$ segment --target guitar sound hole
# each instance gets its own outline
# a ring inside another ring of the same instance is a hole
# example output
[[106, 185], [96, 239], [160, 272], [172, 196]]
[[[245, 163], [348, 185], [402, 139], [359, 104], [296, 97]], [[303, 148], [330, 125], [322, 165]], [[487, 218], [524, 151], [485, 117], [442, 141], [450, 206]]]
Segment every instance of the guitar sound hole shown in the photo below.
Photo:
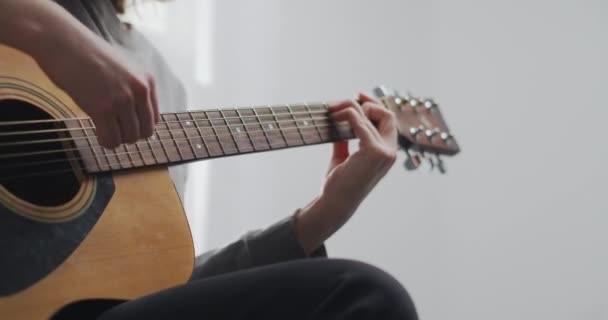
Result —
[[68, 157], [77, 157], [77, 153], [69, 155], [63, 150], [73, 148], [73, 144], [68, 141], [58, 141], [71, 137], [62, 122], [53, 121], [49, 115], [40, 109], [28, 103], [18, 100], [0, 100], [0, 112], [3, 116], [0, 120], [0, 184], [15, 196], [30, 203], [41, 206], [58, 206], [68, 202], [78, 193], [80, 186], [79, 180], [73, 169]]

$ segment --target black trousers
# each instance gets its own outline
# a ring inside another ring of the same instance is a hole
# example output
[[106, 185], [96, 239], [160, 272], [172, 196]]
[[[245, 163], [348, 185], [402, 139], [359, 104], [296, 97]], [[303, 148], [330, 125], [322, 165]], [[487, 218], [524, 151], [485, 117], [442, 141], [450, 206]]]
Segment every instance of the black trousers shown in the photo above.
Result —
[[185, 320], [198, 319], [252, 319], [256, 320], [287, 319], [376, 319], [389, 320], [393, 319], [408, 320], [417, 319], [416, 311], [412, 301], [405, 289], [391, 276], [377, 268], [364, 263], [347, 260], [311, 258], [259, 267], [202, 279], [192, 279], [189, 283], [117, 305], [101, 315], [100, 320], [145, 319], [151, 320], [162, 319], [180, 319]]

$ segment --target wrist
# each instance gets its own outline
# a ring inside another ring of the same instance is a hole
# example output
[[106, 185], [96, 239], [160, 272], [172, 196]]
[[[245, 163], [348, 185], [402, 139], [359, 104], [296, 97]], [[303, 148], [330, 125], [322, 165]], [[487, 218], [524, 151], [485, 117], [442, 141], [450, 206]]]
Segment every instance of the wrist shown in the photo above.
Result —
[[320, 247], [329, 237], [335, 231], [330, 225], [327, 220], [327, 201], [323, 196], [319, 196], [312, 201], [305, 207], [299, 210], [298, 211], [295, 216], [295, 230], [296, 236], [301, 246], [307, 255], [309, 255]]

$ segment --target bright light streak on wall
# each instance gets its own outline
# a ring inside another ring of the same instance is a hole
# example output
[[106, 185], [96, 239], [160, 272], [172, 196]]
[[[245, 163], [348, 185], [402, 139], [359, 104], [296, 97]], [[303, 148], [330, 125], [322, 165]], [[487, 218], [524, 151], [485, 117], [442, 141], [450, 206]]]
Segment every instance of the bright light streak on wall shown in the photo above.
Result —
[[196, 59], [195, 64], [195, 77], [200, 86], [206, 87], [212, 84], [213, 78], [213, 37], [215, 32], [214, 27], [214, 0], [200, 0], [195, 3], [196, 16], [195, 43], [195, 55]]

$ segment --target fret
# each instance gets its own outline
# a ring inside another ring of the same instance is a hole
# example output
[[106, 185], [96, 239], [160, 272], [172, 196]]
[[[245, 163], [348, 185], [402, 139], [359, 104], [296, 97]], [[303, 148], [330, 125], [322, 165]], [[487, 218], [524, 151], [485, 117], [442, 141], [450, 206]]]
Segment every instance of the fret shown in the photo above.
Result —
[[241, 125], [237, 127], [237, 132], [242, 126], [242, 130], [244, 130], [249, 143], [247, 146], [248, 149], [250, 145], [251, 151], [255, 151], [255, 145], [250, 133], [247, 129], [245, 120], [244, 119], [239, 109], [235, 109], [236, 112], [239, 119], [240, 124]]
[[291, 115], [287, 106], [276, 106], [272, 108], [279, 127], [281, 132], [288, 146], [298, 146], [303, 144], [301, 137], [297, 130], [294, 119]]
[[127, 156], [127, 159], [129, 159], [129, 164], [130, 164], [132, 168], [138, 167], [142, 166], [140, 164], [139, 166], [134, 162], [137, 161], [133, 159], [135, 158], [131, 153], [126, 144], [123, 144], [122, 147], [125, 150], [120, 152], [124, 152]]
[[171, 134], [170, 129], [168, 125], [164, 119], [164, 115], [161, 114], [161, 118], [163, 121], [159, 122], [158, 127], [155, 133], [156, 138], [158, 142], [161, 146], [163, 150], [166, 154], [169, 162], [179, 162], [183, 160], [180, 153], [178, 148]]
[[115, 149], [111, 150], [107, 149], [104, 147], [102, 147], [103, 153], [110, 159], [109, 162], [112, 169], [115, 170], [126, 169], [121, 162], [116, 153]]
[[165, 149], [161, 142], [159, 142], [159, 137], [155, 129], [152, 136], [145, 140], [146, 144], [142, 145], [142, 148], [147, 149], [148, 147], [151, 152], [153, 156], [159, 164], [164, 163], [169, 163], [170, 161], [168, 157], [168, 154]]
[[[315, 120], [313, 122], [322, 141], [328, 142], [334, 140], [332, 132], [335, 132], [334, 127], [333, 120], [330, 118], [327, 104], [312, 104], [307, 106], [310, 112], [315, 112], [316, 116], [314, 116]], [[318, 111], [323, 111], [324, 113], [322, 114]]]
[[[262, 131], [267, 143], [270, 149], [271, 148], [272, 150], [272, 145], [268, 136], [265, 125], [263, 124], [257, 111], [256, 108], [252, 108], [254, 114], [258, 124], [259, 128], [261, 128]], [[269, 124], [267, 125], [269, 129], [273, 129], [272, 124]]]
[[[226, 118], [226, 116], [222, 110], [221, 109], [217, 111], [220, 113], [220, 117], [222, 118], [223, 122], [221, 122], [221, 125], [226, 127], [224, 131], [222, 131], [222, 135], [225, 134], [229, 134], [232, 140], [232, 144], [233, 142], [235, 147], [238, 151], [238, 145], [235, 139], [231, 129], [229, 123]], [[214, 121], [215, 120], [212, 120], [212, 126]], [[217, 129], [216, 132], [218, 132]]]
[[303, 136], [304, 141], [308, 144], [312, 144], [322, 142], [315, 125], [313, 117], [309, 110], [307, 104], [303, 105], [297, 105], [290, 107], [293, 113], [296, 120], [296, 124]]
[[[89, 136], [87, 127], [85, 125], [81, 119], [79, 119], [78, 122], [87, 143], [89, 153], [84, 153], [80, 150], [79, 150], [81, 154], [80, 153], [81, 158], [90, 158], [89, 154], [90, 156], [91, 154], [94, 159], [94, 163], [98, 164], [97, 165], [97, 170], [93, 169], [92, 171], [100, 171], [104, 170], [101, 162], [98, 158], [96, 154], [91, 141], [91, 137]], [[89, 168], [85, 161], [82, 162], [85, 163], [85, 167]], [[87, 150], [86, 147], [85, 150]]]
[[109, 150], [105, 148], [100, 146], [99, 148], [104, 155], [108, 161], [108, 164], [112, 170], [117, 170], [122, 169], [122, 166], [120, 162], [115, 154], [111, 152], [108, 152]]
[[95, 126], [92, 120], [87, 118], [84, 122], [85, 130], [85, 134], [87, 137], [88, 143], [90, 144], [96, 159], [101, 163], [101, 167], [104, 171], [108, 171], [113, 169], [110, 159], [106, 153], [104, 148], [100, 146], [98, 141], [95, 138], [97, 135], [95, 131]]
[[119, 164], [122, 168], [127, 169], [133, 168], [133, 164], [132, 166], [129, 156], [126, 154], [125, 150], [122, 150], [124, 146], [125, 145], [120, 145], [113, 150], [114, 154], [118, 160]]
[[260, 124], [264, 131], [270, 146], [274, 149], [286, 147], [287, 145], [283, 137], [279, 126], [275, 118], [271, 107], [257, 107], [254, 111], [258, 120], [260, 121]]
[[193, 127], [193, 123], [187, 119], [183, 119], [185, 114], [180, 115], [176, 113], [171, 116], [174, 122], [170, 123], [169, 126], [171, 128], [176, 141], [181, 151], [181, 153], [185, 155], [185, 160], [193, 160], [197, 158], [196, 153], [195, 147], [192, 142], [188, 137], [187, 128], [192, 129]]
[[291, 116], [294, 121], [295, 126], [297, 129], [303, 142], [306, 143], [304, 136], [301, 131], [297, 123], [297, 120], [292, 109], [292, 106], [288, 105], [286, 105], [289, 112]]
[[168, 131], [170, 138], [174, 145], [180, 158], [181, 159], [177, 161], [185, 161], [194, 159], [194, 155], [192, 151], [190, 151], [189, 144], [183, 132], [181, 132], [181, 126], [179, 122], [175, 113], [166, 113], [162, 115], [165, 122], [165, 125]]
[[206, 114], [212, 129], [219, 142], [224, 154], [229, 155], [238, 153], [238, 150], [236, 144], [233, 139], [231, 133], [224, 117], [220, 111], [205, 111]]
[[145, 165], [146, 165], [145, 158], [144, 160], [143, 156], [138, 147], [138, 143], [137, 142], [133, 144], [129, 144], [125, 145], [125, 147], [131, 160], [132, 164], [136, 167], [141, 167]]
[[281, 123], [280, 125], [279, 119], [275, 110], [279, 110], [280, 111], [281, 106], [278, 106], [274, 107], [270, 107], [270, 110], [274, 121], [277, 125], [277, 128], [280, 135], [281, 141], [279, 142], [285, 145], [283, 146], [289, 146], [286, 136], [284, 132], [281, 128]]
[[[99, 147], [100, 150], [106, 159], [110, 170], [121, 169], [121, 167], [116, 158], [106, 151], [108, 150], [103, 147]], [[114, 167], [118, 166], [117, 167], [117, 168]]]
[[299, 128], [293, 113], [291, 110], [291, 106], [287, 104], [285, 107], [285, 125], [288, 129], [288, 134], [293, 142], [294, 140], [296, 146], [305, 144], [304, 137], [301, 132]]
[[[136, 148], [136, 150], [142, 159], [144, 165], [153, 165], [160, 164], [160, 163], [154, 153], [149, 143], [148, 139], [146, 139], [133, 144]], [[148, 162], [145, 161], [148, 160]]]
[[199, 112], [192, 112], [191, 114], [194, 120], [195, 125], [199, 131], [200, 135], [204, 142], [204, 146], [206, 147], [208, 155], [212, 157], [224, 156], [223, 148], [220, 143], [216, 134], [212, 127], [207, 115], [203, 110]]
[[197, 159], [200, 159], [209, 157], [209, 152], [207, 148], [206, 143], [202, 134], [196, 123], [194, 116], [190, 111], [186, 113], [182, 113], [177, 116], [181, 121], [185, 121], [186, 126], [185, 133], [190, 142], [193, 149], [194, 154]]
[[260, 151], [267, 150], [271, 148], [265, 133], [259, 121], [253, 108], [242, 108], [244, 109], [239, 109], [239, 113], [244, 124], [246, 130], [252, 142], [253, 146], [256, 151]]
[[226, 121], [229, 131], [236, 146], [241, 153], [245, 153], [254, 151], [254, 147], [248, 134], [245, 129], [244, 124], [241, 118], [237, 109], [226, 109], [220, 111], [224, 117]]

